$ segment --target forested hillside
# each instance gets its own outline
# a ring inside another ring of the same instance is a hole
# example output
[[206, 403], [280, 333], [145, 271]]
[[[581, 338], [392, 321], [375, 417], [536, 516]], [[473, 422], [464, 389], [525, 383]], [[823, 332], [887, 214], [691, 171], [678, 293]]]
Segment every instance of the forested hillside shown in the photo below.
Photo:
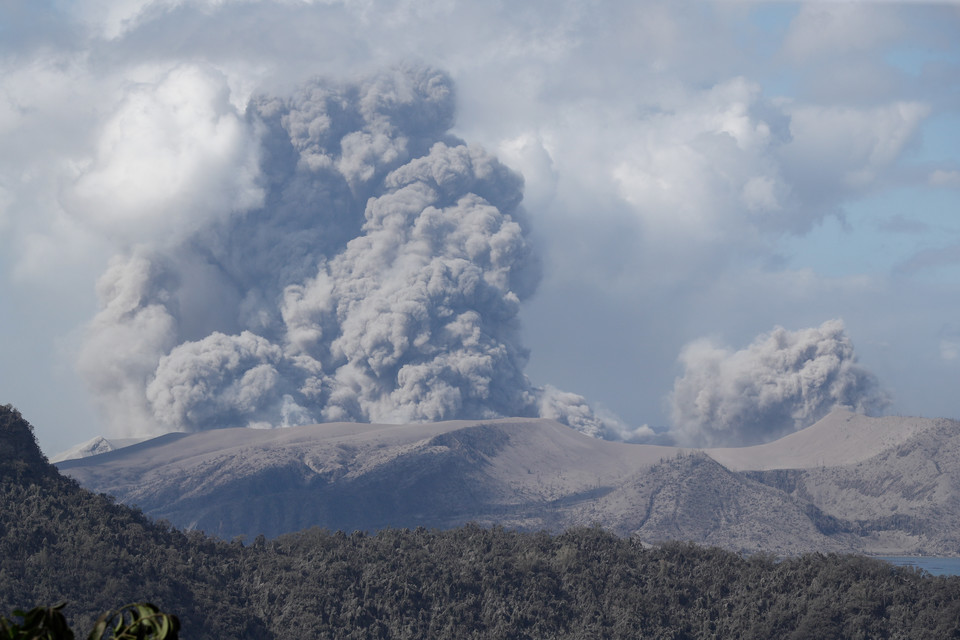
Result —
[[133, 601], [149, 601], [182, 618], [184, 638], [712, 638], [960, 638], [960, 578], [938, 578], [863, 557], [814, 554], [781, 561], [760, 554], [748, 558], [726, 551], [673, 542], [653, 549], [593, 527], [553, 535], [524, 533], [470, 525], [450, 530], [386, 530], [373, 534], [310, 530], [273, 539], [227, 542], [153, 523], [138, 512], [81, 489], [46, 463], [36, 446], [30, 427], [10, 406], [0, 409], [0, 610], [67, 600], [70, 623], [86, 629], [96, 613]]
[[[240, 574], [242, 548], [198, 534], [186, 534], [153, 522], [135, 510], [114, 503], [110, 497], [90, 493], [61, 475], [45, 460], [36, 445], [30, 426], [15, 409], [0, 406], [0, 505], [0, 608], [6, 615], [15, 608], [69, 601], [65, 614], [75, 628], [89, 628], [100, 613], [134, 601], [150, 601], [183, 619], [186, 637], [198, 637], [200, 628], [208, 638], [249, 638], [270, 637], [257, 617], [247, 614]], [[5, 453], [15, 446], [24, 456], [11, 462]]]

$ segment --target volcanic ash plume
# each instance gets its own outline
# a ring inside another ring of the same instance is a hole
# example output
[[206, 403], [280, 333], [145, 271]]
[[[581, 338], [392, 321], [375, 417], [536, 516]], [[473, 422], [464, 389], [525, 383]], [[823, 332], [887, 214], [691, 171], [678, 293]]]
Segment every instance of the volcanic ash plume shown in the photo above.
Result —
[[857, 363], [852, 345], [840, 320], [831, 320], [818, 327], [791, 332], [779, 327], [759, 337], [744, 350], [736, 351], [716, 346], [707, 339], [687, 344], [680, 357], [685, 373], [676, 380], [671, 398], [673, 424], [671, 433], [679, 443], [693, 446], [740, 446], [762, 443], [813, 424], [835, 407], [844, 406], [861, 413], [872, 413], [882, 410], [888, 403], [888, 398], [879, 388], [874, 376]]
[[[419, 69], [391, 72], [354, 84], [311, 83], [292, 97], [256, 97], [245, 110], [246, 135], [259, 141], [258, 183], [263, 198], [244, 209], [193, 212], [191, 222], [137, 245], [115, 259], [98, 286], [103, 308], [91, 324], [80, 364], [115, 432], [197, 430], [229, 426], [274, 426], [338, 420], [392, 422], [540, 415], [541, 407], [552, 417], [593, 435], [605, 433], [582, 399], [551, 400], [522, 373], [528, 357], [517, 336], [520, 300], [532, 293], [540, 276], [520, 205], [523, 181], [493, 157], [448, 135], [455, 109], [451, 82], [442, 72]], [[210, 196], [198, 201], [219, 204], [226, 199]]]

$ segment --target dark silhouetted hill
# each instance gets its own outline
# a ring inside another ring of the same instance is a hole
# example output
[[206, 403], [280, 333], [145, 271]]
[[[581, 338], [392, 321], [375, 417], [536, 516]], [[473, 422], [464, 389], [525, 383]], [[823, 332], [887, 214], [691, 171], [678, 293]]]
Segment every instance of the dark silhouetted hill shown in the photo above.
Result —
[[31, 426], [16, 409], [9, 405], [1, 405], [0, 411], [0, 481], [16, 481], [17, 482], [36, 481], [42, 478], [57, 475], [56, 469], [50, 465], [38, 446]]

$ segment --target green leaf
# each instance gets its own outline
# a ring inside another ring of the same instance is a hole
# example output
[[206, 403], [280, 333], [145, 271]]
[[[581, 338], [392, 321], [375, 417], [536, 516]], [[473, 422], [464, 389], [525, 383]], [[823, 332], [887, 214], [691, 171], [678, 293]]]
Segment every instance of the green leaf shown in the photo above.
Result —
[[[116, 640], [179, 640], [179, 620], [175, 615], [163, 613], [151, 603], [133, 603], [114, 611], [107, 612], [99, 618], [87, 640], [102, 640], [106, 637]], [[107, 629], [113, 623], [111, 636], [104, 636]]]

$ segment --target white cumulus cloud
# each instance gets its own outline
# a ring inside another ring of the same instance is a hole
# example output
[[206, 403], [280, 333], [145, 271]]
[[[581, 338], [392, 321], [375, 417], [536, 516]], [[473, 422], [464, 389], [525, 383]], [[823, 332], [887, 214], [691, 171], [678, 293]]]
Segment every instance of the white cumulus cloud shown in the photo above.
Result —
[[229, 101], [229, 89], [223, 74], [193, 65], [181, 65], [156, 82], [133, 88], [100, 131], [96, 156], [83, 168], [68, 197], [70, 210], [103, 234], [127, 243], [153, 241], [163, 235], [182, 237], [207, 225], [212, 217], [222, 217], [260, 205], [264, 194], [259, 184], [258, 129], [249, 125]]

